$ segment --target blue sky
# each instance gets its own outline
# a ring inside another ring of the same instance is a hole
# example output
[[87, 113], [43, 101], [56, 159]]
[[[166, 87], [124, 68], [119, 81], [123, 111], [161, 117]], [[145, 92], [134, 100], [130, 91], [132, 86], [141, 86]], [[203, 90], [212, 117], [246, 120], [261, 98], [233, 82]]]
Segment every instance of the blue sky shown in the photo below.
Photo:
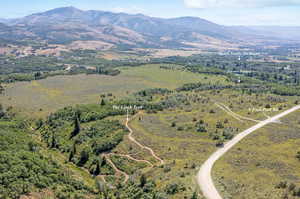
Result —
[[271, 25], [294, 26], [300, 26], [300, 0], [25, 0], [10, 0], [1, 2], [0, 13], [0, 18], [13, 18], [25, 16], [33, 13], [40, 12], [59, 7], [72, 6], [85, 10], [93, 9], [96, 10], [103, 10], [116, 12], [141, 13], [152, 16], [166, 18], [184, 16], [197, 16], [224, 25]]

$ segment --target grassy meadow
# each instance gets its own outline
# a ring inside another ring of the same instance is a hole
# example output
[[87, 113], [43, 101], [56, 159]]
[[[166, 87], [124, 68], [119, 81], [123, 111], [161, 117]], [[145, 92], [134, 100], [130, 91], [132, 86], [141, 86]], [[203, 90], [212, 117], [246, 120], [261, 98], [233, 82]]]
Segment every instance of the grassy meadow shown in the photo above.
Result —
[[91, 75], [57, 76], [41, 80], [28, 82], [19, 82], [5, 85], [5, 93], [0, 96], [1, 103], [7, 106], [12, 106], [30, 116], [45, 116], [51, 112], [63, 107], [78, 104], [98, 103], [100, 99], [100, 95], [104, 93], [111, 93], [117, 97], [123, 97], [138, 91], [149, 88], [165, 88], [174, 89], [186, 83], [199, 82], [210, 82], [221, 81], [225, 82], [225, 78], [218, 76], [207, 76], [184, 71], [164, 69], [159, 67], [161, 65], [147, 65], [139, 67], [132, 67], [128, 68], [124, 67], [120, 68], [121, 74], [117, 76]]

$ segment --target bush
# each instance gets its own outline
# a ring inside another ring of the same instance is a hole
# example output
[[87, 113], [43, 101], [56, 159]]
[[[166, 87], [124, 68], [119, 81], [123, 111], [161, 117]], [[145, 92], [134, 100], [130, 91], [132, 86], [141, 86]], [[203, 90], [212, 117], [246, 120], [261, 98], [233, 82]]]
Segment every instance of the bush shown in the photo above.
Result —
[[172, 169], [168, 166], [165, 166], [163, 171], [166, 173], [170, 172], [171, 170]]
[[165, 190], [167, 194], [172, 195], [173, 195], [179, 192], [179, 185], [175, 183], [171, 184], [170, 184], [166, 186]]
[[298, 152], [297, 153], [296, 157], [300, 162], [300, 151]]

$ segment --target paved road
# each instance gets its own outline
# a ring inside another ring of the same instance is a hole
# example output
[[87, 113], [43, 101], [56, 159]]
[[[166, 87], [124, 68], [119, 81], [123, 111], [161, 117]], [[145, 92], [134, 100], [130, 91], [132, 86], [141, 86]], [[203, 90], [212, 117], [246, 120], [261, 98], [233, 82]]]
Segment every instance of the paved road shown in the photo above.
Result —
[[222, 199], [222, 198], [214, 185], [211, 175], [212, 168], [215, 162], [237, 143], [250, 134], [255, 131], [270, 123], [276, 122], [277, 121], [281, 118], [295, 111], [300, 109], [300, 105], [298, 105], [273, 117], [269, 118], [266, 120], [262, 121], [250, 128], [244, 131], [236, 136], [230, 141], [225, 144], [223, 148], [221, 148], [211, 155], [207, 161], [202, 165], [197, 175], [197, 182], [204, 196], [208, 199]]

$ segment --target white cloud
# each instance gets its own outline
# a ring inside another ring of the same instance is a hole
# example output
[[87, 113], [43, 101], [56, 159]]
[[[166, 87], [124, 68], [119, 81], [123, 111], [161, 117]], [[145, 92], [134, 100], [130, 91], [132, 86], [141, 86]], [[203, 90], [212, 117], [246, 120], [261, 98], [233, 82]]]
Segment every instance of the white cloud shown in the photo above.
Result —
[[226, 8], [224, 7], [231, 8], [251, 8], [268, 7], [289, 6], [296, 5], [300, 5], [300, 0], [184, 0], [185, 5], [190, 8]]

